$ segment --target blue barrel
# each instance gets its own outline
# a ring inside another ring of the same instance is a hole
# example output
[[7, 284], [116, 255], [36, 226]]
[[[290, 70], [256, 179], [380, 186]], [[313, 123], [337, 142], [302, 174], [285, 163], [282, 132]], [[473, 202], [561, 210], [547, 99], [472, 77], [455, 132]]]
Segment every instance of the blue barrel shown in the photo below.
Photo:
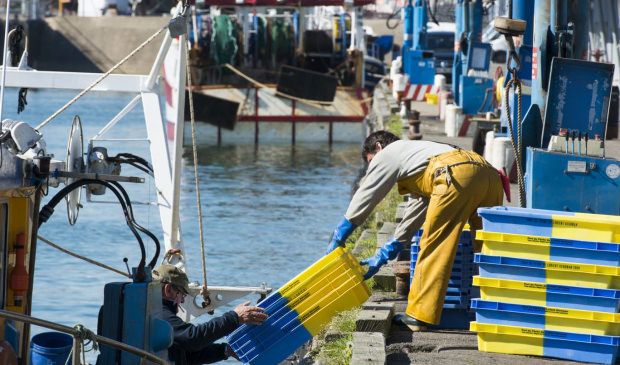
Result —
[[73, 339], [71, 335], [59, 332], [45, 332], [33, 336], [31, 340], [30, 365], [65, 365], [72, 349]]

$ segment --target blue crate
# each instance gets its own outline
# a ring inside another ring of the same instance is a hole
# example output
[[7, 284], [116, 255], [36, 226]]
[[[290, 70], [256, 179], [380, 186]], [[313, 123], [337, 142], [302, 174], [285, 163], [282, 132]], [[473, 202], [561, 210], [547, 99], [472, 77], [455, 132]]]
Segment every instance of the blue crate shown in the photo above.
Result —
[[484, 323], [551, 330], [555, 330], [596, 335], [605, 335], [620, 336], [620, 315], [616, 313], [610, 313], [575, 310], [543, 306], [538, 306], [472, 299], [471, 306], [476, 312], [476, 322]]
[[445, 309], [448, 304], [448, 308], [463, 309], [468, 309], [470, 308], [470, 304], [471, 298], [469, 295], [455, 295], [457, 296], [446, 295], [445, 299], [444, 300], [444, 307]]
[[505, 256], [512, 256], [553, 261], [578, 263], [608, 266], [620, 266], [620, 244], [603, 242], [589, 241], [537, 236], [479, 231], [478, 238], [484, 240], [483, 251], [494, 255]]
[[[462, 231], [459, 241], [459, 244], [461, 245], [468, 246], [466, 245], [472, 246], [472, 242], [471, 231], [468, 229]], [[421, 229], [416, 232], [412, 238], [411, 242], [414, 243], [419, 243], [420, 240], [423, 233], [423, 229]]]
[[[562, 285], [500, 279], [492, 279], [480, 277], [474, 277], [473, 289], [482, 290], [482, 298], [486, 300], [509, 302], [572, 309], [614, 313], [620, 312], [620, 290], [591, 288]], [[472, 298], [481, 296], [475, 294], [472, 289]]]
[[428, 328], [443, 329], [469, 329], [470, 323], [472, 321], [475, 319], [475, 313], [470, 310], [454, 306], [448, 305], [444, 305], [439, 325], [429, 325]]
[[567, 332], [543, 330], [533, 328], [495, 325], [472, 322], [470, 329], [478, 334], [478, 349], [481, 351], [513, 354], [543, 356], [590, 363], [615, 364], [620, 345], [620, 337], [614, 336], [591, 335]]
[[513, 207], [500, 206], [489, 208], [478, 208], [477, 214], [482, 218], [483, 227], [484, 231], [497, 232], [516, 234], [541, 236], [552, 237], [553, 215], [560, 215], [571, 216], [575, 213], [560, 211], [556, 211], [537, 209]]
[[583, 264], [555, 262], [499, 256], [493, 256], [481, 254], [475, 254], [474, 261], [478, 264], [480, 277], [512, 280], [563, 285], [571, 285], [576, 283], [580, 286], [605, 289], [620, 289], [620, 267], [603, 266]]

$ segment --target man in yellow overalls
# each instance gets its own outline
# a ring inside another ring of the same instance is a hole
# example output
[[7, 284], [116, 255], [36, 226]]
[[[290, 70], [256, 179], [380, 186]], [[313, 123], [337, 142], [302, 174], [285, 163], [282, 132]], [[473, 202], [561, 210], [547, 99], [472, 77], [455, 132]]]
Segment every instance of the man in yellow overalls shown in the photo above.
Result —
[[404, 246], [410, 245], [412, 237], [420, 228], [424, 229], [420, 242], [420, 249], [408, 298], [407, 315], [397, 319], [415, 331], [426, 330], [426, 324], [439, 324], [445, 296], [460, 236], [468, 220], [473, 234], [481, 227], [481, 221], [476, 212], [478, 207], [502, 206], [503, 198], [503, 185], [499, 173], [480, 155], [445, 144], [427, 141], [403, 141], [389, 132], [379, 131], [368, 136], [364, 143], [362, 156], [369, 164], [367, 172], [361, 185], [354, 195], [345, 214], [335, 230], [327, 251], [330, 252], [338, 246], [344, 246], [347, 238], [369, 215], [396, 183], [401, 194], [412, 194], [419, 199], [410, 199], [402, 220], [397, 227], [394, 236], [380, 249], [379, 253], [360, 262], [369, 266], [364, 279], [371, 278], [387, 261], [395, 258]]

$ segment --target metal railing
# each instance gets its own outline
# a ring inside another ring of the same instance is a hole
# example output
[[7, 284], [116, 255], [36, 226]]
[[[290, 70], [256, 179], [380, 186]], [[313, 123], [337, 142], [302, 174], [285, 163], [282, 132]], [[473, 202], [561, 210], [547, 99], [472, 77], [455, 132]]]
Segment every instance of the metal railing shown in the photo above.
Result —
[[[75, 351], [78, 344], [78, 337], [82, 335], [82, 331], [52, 322], [25, 315], [4, 310], [0, 310], [0, 317], [43, 327], [69, 334], [73, 337], [73, 365], [80, 365], [79, 360], [79, 356], [75, 356]], [[161, 365], [170, 365], [169, 362], [150, 353], [138, 348], [104, 337], [92, 334], [92, 338], [100, 344], [104, 344], [127, 352]]]

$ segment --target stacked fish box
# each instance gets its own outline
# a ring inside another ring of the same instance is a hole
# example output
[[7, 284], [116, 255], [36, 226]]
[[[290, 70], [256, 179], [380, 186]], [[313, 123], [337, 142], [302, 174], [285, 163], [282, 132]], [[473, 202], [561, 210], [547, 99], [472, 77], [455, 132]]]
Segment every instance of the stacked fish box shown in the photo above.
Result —
[[477, 332], [479, 350], [515, 354], [546, 356], [578, 361], [615, 364], [620, 344], [620, 217], [511, 207], [479, 208], [478, 213], [483, 221], [483, 231], [478, 232], [477, 238], [483, 241], [482, 252], [474, 257], [479, 266], [479, 276], [474, 277], [474, 285], [480, 288], [480, 299], [472, 299], [472, 306], [476, 313], [476, 321], [471, 323], [471, 330]]
[[[472, 297], [472, 278], [474, 274], [475, 266], [473, 262], [473, 245], [470, 231], [466, 228], [461, 235], [452, 269], [444, 302], [440, 324], [436, 326], [430, 326], [445, 329], [468, 329], [470, 321], [473, 320], [473, 312], [470, 307], [470, 301]], [[414, 272], [420, 250], [420, 240], [423, 231], [421, 230], [416, 233], [412, 240], [411, 251], [410, 281], [413, 280]]]
[[276, 364], [280, 362], [322, 330], [337, 313], [360, 305], [370, 297], [370, 291], [363, 279], [363, 271], [357, 260], [345, 249], [339, 247], [315, 263], [258, 304], [270, 318], [261, 325], [243, 325], [227, 337], [227, 341], [244, 364]]

